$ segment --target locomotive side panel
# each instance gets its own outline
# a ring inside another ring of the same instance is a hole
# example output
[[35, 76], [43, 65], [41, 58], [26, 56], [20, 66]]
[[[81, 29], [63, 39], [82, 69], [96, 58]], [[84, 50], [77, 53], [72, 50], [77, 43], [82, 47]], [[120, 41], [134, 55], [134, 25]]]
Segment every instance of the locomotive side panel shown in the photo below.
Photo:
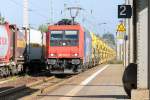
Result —
[[90, 34], [90, 32], [86, 31], [84, 33], [84, 62], [83, 63], [87, 66], [91, 67], [92, 65], [92, 38]]

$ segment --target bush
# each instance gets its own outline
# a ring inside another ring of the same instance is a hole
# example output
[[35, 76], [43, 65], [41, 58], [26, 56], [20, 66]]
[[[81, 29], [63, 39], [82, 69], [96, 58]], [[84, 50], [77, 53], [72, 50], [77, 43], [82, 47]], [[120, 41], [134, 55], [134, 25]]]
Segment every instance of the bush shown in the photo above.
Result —
[[113, 60], [112, 60], [107, 63], [109, 64], [123, 64], [123, 61]]

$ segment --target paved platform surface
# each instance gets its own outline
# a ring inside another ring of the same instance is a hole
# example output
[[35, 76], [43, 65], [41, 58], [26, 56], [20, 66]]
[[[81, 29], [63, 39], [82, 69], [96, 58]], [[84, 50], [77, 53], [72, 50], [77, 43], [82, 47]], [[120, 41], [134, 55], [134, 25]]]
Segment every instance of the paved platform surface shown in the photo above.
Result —
[[77, 76], [75, 79], [55, 90], [54, 91], [44, 95], [39, 99], [42, 100], [129, 100], [125, 92], [124, 91], [122, 84], [122, 77], [123, 71], [124, 69], [122, 65], [112, 64], [108, 65], [101, 65], [92, 69], [89, 70]]

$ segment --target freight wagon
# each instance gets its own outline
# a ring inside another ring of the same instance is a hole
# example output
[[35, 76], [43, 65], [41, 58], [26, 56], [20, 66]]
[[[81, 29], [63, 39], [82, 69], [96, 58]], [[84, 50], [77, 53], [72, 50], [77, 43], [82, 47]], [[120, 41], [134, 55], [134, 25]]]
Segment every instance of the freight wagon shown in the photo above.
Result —
[[45, 69], [45, 64], [46, 48], [45, 50], [46, 44], [46, 33], [43, 33], [39, 31], [32, 29], [20, 29], [15, 25], [11, 25], [7, 22], [0, 24], [0, 75], [1, 77], [6, 76], [17, 74], [20, 72], [25, 72], [31, 70], [35, 71], [35, 69], [39, 69], [38, 70], [42, 68]]
[[114, 59], [116, 54], [115, 50], [108, 46], [108, 44], [106, 42], [105, 43], [101, 37], [97, 36], [96, 35], [95, 33], [91, 32], [92, 40], [92, 54], [93, 64], [94, 66], [100, 64], [105, 63], [109, 61]]
[[37, 30], [33, 29], [29, 29], [28, 31], [27, 40], [28, 41], [27, 44], [27, 57], [28, 55], [26, 63], [28, 65], [29, 69], [29, 70], [33, 70], [33, 71], [41, 69], [43, 64], [45, 63], [45, 55], [46, 39], [46, 33], [43, 33]]
[[0, 26], [0, 76], [6, 76], [12, 74], [16, 74], [22, 71], [23, 71], [23, 65], [25, 60], [26, 42], [26, 37], [25, 33], [20, 32], [16, 25], [9, 25], [9, 23], [5, 22], [6, 23], [1, 23]]

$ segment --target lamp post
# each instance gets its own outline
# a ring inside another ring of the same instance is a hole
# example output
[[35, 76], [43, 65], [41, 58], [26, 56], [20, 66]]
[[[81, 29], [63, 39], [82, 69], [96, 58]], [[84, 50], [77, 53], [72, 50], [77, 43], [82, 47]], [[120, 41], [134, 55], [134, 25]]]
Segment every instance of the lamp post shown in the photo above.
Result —
[[[101, 27], [102, 25], [106, 25], [108, 23], [104, 22], [103, 23], [99, 23], [98, 26]], [[105, 32], [105, 27], [104, 29], [104, 34]]]

